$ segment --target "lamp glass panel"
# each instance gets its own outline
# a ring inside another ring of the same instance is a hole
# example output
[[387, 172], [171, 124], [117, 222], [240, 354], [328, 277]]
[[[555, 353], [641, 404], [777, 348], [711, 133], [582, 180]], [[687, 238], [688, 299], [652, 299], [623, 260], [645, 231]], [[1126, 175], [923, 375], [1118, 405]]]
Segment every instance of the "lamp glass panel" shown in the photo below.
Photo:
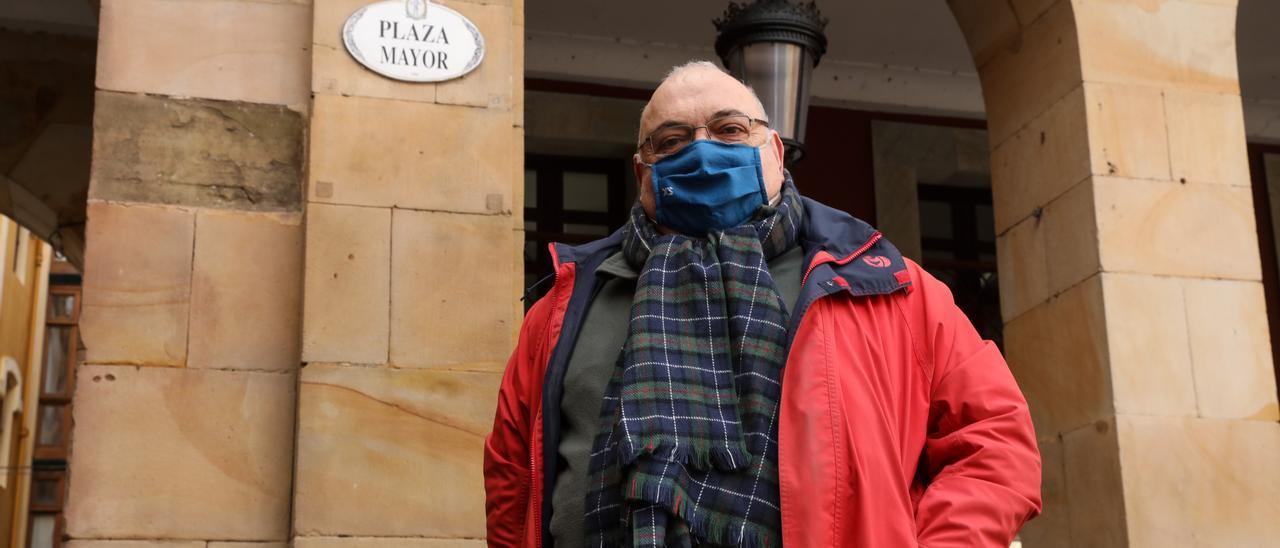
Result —
[[799, 45], [781, 42], [756, 42], [736, 48], [728, 57], [729, 70], [754, 90], [760, 99], [770, 120], [770, 125], [784, 138], [802, 141], [805, 116], [808, 104], [808, 80], [813, 66], [806, 49]]

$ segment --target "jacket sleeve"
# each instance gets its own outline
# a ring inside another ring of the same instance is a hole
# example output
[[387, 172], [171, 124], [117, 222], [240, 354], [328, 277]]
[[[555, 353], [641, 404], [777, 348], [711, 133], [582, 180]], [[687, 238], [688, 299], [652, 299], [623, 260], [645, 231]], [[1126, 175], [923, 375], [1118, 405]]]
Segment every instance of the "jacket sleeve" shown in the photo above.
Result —
[[534, 305], [526, 316], [521, 329], [517, 345], [510, 357], [501, 383], [493, 428], [485, 440], [483, 465], [488, 546], [511, 547], [520, 546], [523, 540], [532, 470], [530, 456], [530, 430], [537, 402], [532, 401], [536, 392], [531, 383], [541, 382], [540, 367], [536, 362], [551, 304], [544, 298]]
[[919, 545], [926, 548], [965, 547], [1007, 547], [1025, 522], [1040, 513], [1041, 463], [1028, 406], [995, 343], [982, 340], [965, 315], [955, 305], [949, 288], [912, 263], [915, 305], [923, 308], [924, 359], [932, 363], [933, 373], [928, 432], [920, 465], [929, 481], [917, 504], [917, 529]]

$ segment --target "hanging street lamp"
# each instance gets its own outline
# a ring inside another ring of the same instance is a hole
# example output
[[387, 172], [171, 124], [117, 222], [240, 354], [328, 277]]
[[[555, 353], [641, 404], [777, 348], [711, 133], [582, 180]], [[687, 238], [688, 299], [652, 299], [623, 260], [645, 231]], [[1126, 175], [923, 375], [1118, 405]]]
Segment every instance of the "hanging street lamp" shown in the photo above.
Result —
[[824, 30], [829, 20], [822, 17], [815, 2], [793, 4], [785, 0], [755, 0], [750, 3], [731, 2], [722, 17], [713, 21], [717, 31], [715, 50], [730, 73], [756, 91], [763, 105], [771, 125], [781, 136], [786, 150], [786, 162], [789, 166], [804, 155], [804, 139], [812, 73], [826, 49], [827, 41]]

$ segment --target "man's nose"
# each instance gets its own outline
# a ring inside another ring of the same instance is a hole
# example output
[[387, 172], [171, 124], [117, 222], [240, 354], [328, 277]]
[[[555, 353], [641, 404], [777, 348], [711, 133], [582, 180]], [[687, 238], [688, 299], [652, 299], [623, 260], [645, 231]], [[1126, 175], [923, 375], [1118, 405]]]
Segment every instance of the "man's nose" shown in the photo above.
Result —
[[[705, 139], [713, 139], [708, 128], [704, 126], [701, 127], [696, 127], [695, 126], [693, 140]], [[701, 138], [699, 135], [701, 132]]]

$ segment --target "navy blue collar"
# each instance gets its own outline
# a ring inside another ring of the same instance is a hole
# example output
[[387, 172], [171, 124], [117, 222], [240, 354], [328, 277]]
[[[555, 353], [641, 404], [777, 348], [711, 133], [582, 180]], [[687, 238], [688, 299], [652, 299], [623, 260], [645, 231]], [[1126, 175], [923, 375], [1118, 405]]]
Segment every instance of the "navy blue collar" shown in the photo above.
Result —
[[[799, 242], [805, 251], [806, 285], [811, 277], [820, 283], [829, 282], [856, 295], [885, 294], [904, 288], [908, 283], [905, 261], [900, 252], [871, 225], [847, 213], [808, 198], [803, 199], [805, 217]], [[602, 253], [606, 257], [616, 252], [621, 246], [623, 228], [605, 238], [576, 246], [557, 243], [554, 246], [557, 264], [583, 262]], [[823, 259], [820, 265], [813, 267], [816, 259]]]

